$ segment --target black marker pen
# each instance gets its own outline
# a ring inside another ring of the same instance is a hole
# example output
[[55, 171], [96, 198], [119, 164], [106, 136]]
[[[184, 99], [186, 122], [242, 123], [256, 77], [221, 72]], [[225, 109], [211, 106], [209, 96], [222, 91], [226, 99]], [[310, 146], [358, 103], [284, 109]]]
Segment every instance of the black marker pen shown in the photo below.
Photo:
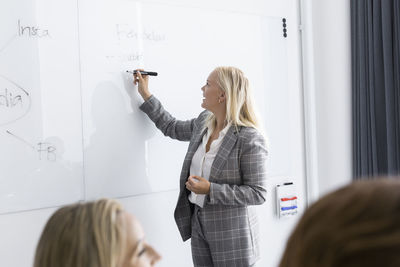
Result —
[[[140, 71], [141, 75], [157, 76], [159, 74], [156, 72], [144, 71]], [[132, 71], [126, 71], [127, 73], [136, 74], [136, 70]]]

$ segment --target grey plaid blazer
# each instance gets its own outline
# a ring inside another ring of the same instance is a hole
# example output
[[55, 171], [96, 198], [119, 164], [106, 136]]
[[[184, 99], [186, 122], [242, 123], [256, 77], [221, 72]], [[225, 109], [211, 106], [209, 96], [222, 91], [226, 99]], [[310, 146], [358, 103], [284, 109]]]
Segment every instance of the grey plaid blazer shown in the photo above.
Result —
[[[259, 247], [258, 220], [253, 205], [258, 205], [265, 202], [266, 194], [266, 162], [267, 152], [264, 138], [256, 129], [248, 127], [231, 127], [226, 134], [212, 165], [209, 180], [211, 184], [210, 193], [207, 197], [202, 212], [205, 222], [204, 229], [218, 240], [234, 240], [238, 247], [229, 246], [225, 249], [234, 251], [235, 255], [242, 252], [241, 258], [247, 258], [254, 263], [259, 257]], [[171, 138], [183, 141], [190, 141], [183, 165], [180, 177], [180, 191], [174, 216], [182, 238], [185, 241], [191, 237], [191, 218], [194, 206], [188, 199], [190, 192], [185, 188], [185, 183], [189, 175], [191, 161], [206, 132], [204, 123], [209, 111], [202, 112], [197, 118], [186, 121], [178, 121], [166, 111], [156, 97], [152, 96], [147, 100], [140, 107], [163, 133]]]

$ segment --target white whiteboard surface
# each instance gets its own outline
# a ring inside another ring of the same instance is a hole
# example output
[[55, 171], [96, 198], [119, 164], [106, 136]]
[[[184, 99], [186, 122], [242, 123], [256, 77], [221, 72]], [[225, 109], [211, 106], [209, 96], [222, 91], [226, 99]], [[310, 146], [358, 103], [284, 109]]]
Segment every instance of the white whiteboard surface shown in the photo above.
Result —
[[0, 187], [0, 213], [40, 208], [70, 203], [83, 199], [82, 138], [80, 98], [79, 63], [76, 5], [68, 1], [56, 0], [17, 0], [15, 1], [1, 1], [0, 8], [0, 90], [0, 161], [1, 166]]
[[[151, 77], [150, 84], [151, 90], [177, 119], [192, 119], [200, 113], [201, 88], [210, 72], [218, 65], [232, 65], [243, 69], [251, 82], [259, 111], [270, 143], [268, 168], [270, 176], [284, 176], [290, 173], [287, 162], [290, 158], [289, 135], [290, 113], [287, 79], [287, 46], [282, 34], [282, 18], [170, 5], [121, 0], [82, 0], [76, 5], [64, 0], [19, 0], [8, 4], [16, 10], [2, 14], [6, 20], [0, 42], [0, 132], [2, 149], [0, 156], [5, 167], [0, 182], [0, 213], [54, 206], [79, 200], [103, 197], [123, 197], [178, 189], [178, 179], [187, 144], [165, 138], [138, 108], [142, 102], [134, 87], [130, 76], [125, 71], [140, 67], [159, 72], [159, 77]], [[17, 9], [21, 5], [31, 6], [31, 9]]]

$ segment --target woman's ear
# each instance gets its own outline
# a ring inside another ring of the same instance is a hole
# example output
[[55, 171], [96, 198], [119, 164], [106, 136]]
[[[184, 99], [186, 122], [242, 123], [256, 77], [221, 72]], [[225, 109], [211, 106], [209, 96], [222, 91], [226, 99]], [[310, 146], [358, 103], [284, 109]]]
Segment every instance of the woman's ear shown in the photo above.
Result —
[[221, 92], [220, 96], [219, 97], [219, 101], [224, 102], [226, 99], [225, 92]]

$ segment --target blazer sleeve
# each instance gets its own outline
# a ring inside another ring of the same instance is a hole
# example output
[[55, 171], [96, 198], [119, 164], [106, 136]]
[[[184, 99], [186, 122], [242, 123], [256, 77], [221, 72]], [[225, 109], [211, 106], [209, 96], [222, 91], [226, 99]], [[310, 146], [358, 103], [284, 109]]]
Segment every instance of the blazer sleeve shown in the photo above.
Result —
[[264, 137], [259, 133], [255, 131], [252, 132], [256, 134], [252, 134], [243, 142], [243, 148], [240, 159], [240, 171], [243, 183], [240, 185], [211, 183], [208, 204], [233, 205], [245, 206], [246, 205], [259, 205], [265, 202], [267, 190], [266, 189], [266, 166], [267, 150]]
[[152, 95], [149, 99], [144, 102], [139, 108], [148, 115], [148, 116], [155, 124], [158, 129], [166, 136], [182, 141], [190, 141], [193, 132], [200, 119], [204, 118], [204, 115], [200, 116], [197, 118], [185, 121], [178, 120], [175, 118], [168, 112], [164, 109], [160, 101], [156, 97]]

